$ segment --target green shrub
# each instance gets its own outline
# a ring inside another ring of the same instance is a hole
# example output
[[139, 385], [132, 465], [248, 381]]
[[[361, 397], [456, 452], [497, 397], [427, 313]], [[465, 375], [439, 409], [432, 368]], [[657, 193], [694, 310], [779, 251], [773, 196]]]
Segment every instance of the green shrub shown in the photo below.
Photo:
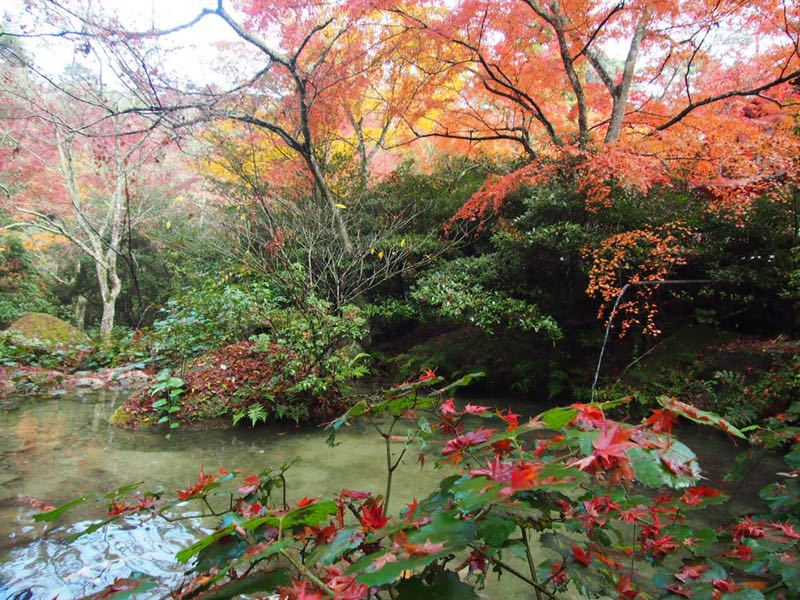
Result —
[[208, 277], [200, 286], [190, 289], [168, 301], [162, 312], [164, 316], [155, 322], [147, 337], [152, 350], [155, 355], [168, 360], [185, 360], [226, 344], [242, 340], [266, 327], [266, 318], [269, 312], [287, 303], [275, 286], [261, 279], [238, 280], [228, 276]]

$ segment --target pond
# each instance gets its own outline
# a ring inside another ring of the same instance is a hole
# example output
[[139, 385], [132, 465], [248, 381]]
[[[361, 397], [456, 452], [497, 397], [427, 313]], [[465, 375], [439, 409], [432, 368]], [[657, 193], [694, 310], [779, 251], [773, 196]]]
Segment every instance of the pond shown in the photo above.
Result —
[[[81, 528], [81, 521], [99, 516], [77, 511], [72, 522], [61, 523], [42, 537], [45, 525], [32, 522], [33, 509], [30, 498], [56, 505], [91, 491], [108, 491], [130, 482], [145, 481], [143, 489], [179, 490], [196, 479], [199, 466], [212, 473], [221, 467], [247, 474], [300, 457], [289, 473], [288, 495], [290, 500], [329, 494], [343, 488], [383, 491], [384, 481], [384, 442], [369, 429], [348, 428], [337, 438], [342, 443], [333, 450], [325, 444], [326, 434], [317, 429], [297, 428], [292, 425], [196, 432], [178, 431], [169, 440], [161, 433], [131, 432], [108, 426], [108, 418], [121, 397], [108, 393], [7, 400], [0, 407], [0, 598], [77, 598], [101, 588], [114, 579], [136, 571], [178, 579], [181, 573], [173, 559], [176, 552], [204, 533], [199, 524], [170, 524], [155, 519], [134, 528], [131, 522], [115, 524], [68, 545], [63, 540], [67, 533]], [[739, 450], [725, 437], [708, 430], [686, 428], [678, 434], [699, 456], [704, 472], [712, 484], [718, 484]], [[732, 503], [703, 513], [702, 518], [721, 523], [738, 511], [759, 509], [757, 491], [784, 468], [781, 460], [768, 456], [736, 494]], [[392, 507], [429, 494], [443, 474], [430, 467], [422, 469], [410, 457], [394, 475]], [[530, 592], [507, 576], [501, 582], [493, 581], [487, 586], [487, 598], [528, 598]], [[517, 412], [533, 415], [548, 407], [493, 398], [470, 399], [474, 402], [512, 408]]]

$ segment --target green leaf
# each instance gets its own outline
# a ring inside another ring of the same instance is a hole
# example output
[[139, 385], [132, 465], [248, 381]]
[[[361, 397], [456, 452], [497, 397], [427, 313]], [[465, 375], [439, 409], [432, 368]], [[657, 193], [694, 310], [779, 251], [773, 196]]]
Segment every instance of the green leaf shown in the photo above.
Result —
[[201, 597], [205, 600], [226, 600], [244, 595], [246, 596], [254, 594], [258, 592], [271, 592], [280, 587], [291, 585], [291, 580], [286, 569], [279, 569], [266, 573], [256, 573], [245, 578], [234, 581], [213, 589], [208, 593]]
[[784, 459], [791, 468], [795, 469], [800, 467], [800, 444], [795, 444], [789, 453], [785, 455]]
[[90, 596], [85, 597], [84, 600], [98, 600], [102, 599], [125, 600], [134, 598], [157, 587], [157, 582], [149, 575], [137, 572], [132, 572], [128, 578], [117, 578], [110, 584], [101, 590]]
[[423, 416], [419, 419], [418, 424], [419, 429], [425, 433], [430, 434], [432, 433], [432, 429], [430, 424], [427, 418]]
[[490, 513], [486, 518], [482, 519], [478, 524], [477, 535], [490, 546], [499, 547], [504, 544], [517, 527], [513, 521]]
[[449, 571], [438, 572], [430, 584], [418, 576], [401, 581], [396, 588], [398, 600], [477, 600], [479, 597], [472, 586], [461, 581], [456, 573]]
[[268, 515], [263, 517], [258, 517], [249, 521], [245, 522], [243, 526], [245, 530], [250, 530], [264, 524], [284, 530], [300, 526], [307, 527], [314, 527], [330, 516], [336, 514], [338, 509], [334, 501], [323, 501], [300, 508], [295, 509], [280, 517]]
[[332, 541], [328, 544], [317, 546], [307, 559], [308, 564], [333, 564], [346, 552], [360, 546], [364, 539], [363, 533], [355, 528], [343, 528], [337, 532]]
[[469, 476], [463, 476], [454, 483], [452, 489], [456, 502], [460, 510], [466, 513], [472, 512], [500, 498], [500, 489], [484, 476], [473, 477]]
[[[357, 581], [371, 587], [385, 585], [393, 582], [402, 576], [405, 571], [412, 571], [424, 567], [438, 559], [448, 555], [450, 551], [444, 551], [439, 553], [393, 562], [389, 562], [376, 571], [361, 574], [357, 577]], [[386, 551], [372, 555], [366, 558], [371, 558], [370, 564]], [[355, 564], [361, 564], [361, 561]]]
[[762, 489], [759, 493], [760, 497], [766, 502], [772, 512], [777, 513], [782, 513], [790, 511], [800, 504], [800, 482], [796, 479], [788, 479], [781, 483], [772, 483]]
[[56, 520], [72, 509], [94, 498], [95, 496], [91, 495], [74, 499], [60, 506], [49, 511], [33, 515], [33, 520], [39, 522], [43, 521], [46, 522], [51, 522]]
[[481, 378], [485, 376], [485, 372], [476, 372], [467, 374], [457, 380], [452, 382], [443, 388], [442, 388], [437, 391], [441, 394], [448, 392], [453, 389], [466, 386], [471, 384], [475, 379]]
[[725, 600], [764, 600], [765, 596], [758, 590], [745, 586], [741, 586], [736, 592], [726, 593], [721, 597]]
[[[676, 489], [685, 488], [695, 484], [700, 477], [700, 468], [695, 455], [687, 446], [673, 438], [668, 449], [660, 451], [651, 449], [647, 450], [635, 448], [626, 452], [630, 459], [636, 479], [646, 487], [657, 488], [665, 485]], [[671, 469], [667, 463], [673, 465]], [[677, 470], [686, 472], [675, 472]]]
[[456, 518], [452, 511], [440, 511], [430, 515], [431, 521], [416, 531], [409, 534], [409, 541], [416, 543], [424, 543], [428, 541], [435, 543], [443, 542], [452, 549], [465, 547], [475, 539], [477, 525], [473, 520]]
[[714, 413], [698, 409], [691, 405], [667, 396], [660, 396], [656, 399], [663, 407], [688, 419], [703, 425], [709, 425], [722, 430], [729, 434], [744, 439], [748, 439], [742, 432], [726, 420]]
[[219, 540], [235, 532], [237, 526], [233, 525], [229, 525], [214, 533], [199, 540], [193, 544], [177, 553], [176, 558], [179, 562], [185, 564], [195, 555], [207, 547]]
[[248, 542], [240, 537], [228, 536], [208, 546], [202, 550], [197, 554], [197, 560], [194, 568], [198, 572], [206, 572], [223, 569], [234, 560], [242, 556], [248, 548]]
[[671, 536], [680, 544], [685, 540], [692, 538], [694, 541], [691, 549], [697, 553], [701, 553], [714, 544], [717, 540], [717, 534], [715, 530], [711, 528], [704, 528], [700, 529], [683, 525], [676, 525], [671, 527], [669, 531]]
[[167, 404], [167, 400], [165, 399], [161, 399], [156, 401], [152, 403], [152, 408], [157, 409], [162, 407], [166, 405]]
[[568, 407], [557, 407], [541, 413], [541, 420], [550, 430], [561, 430], [574, 419], [577, 414], [575, 409]]
[[93, 523], [81, 531], [70, 535], [66, 539], [67, 543], [72, 543], [81, 537], [92, 533], [104, 527], [108, 524], [119, 519], [121, 515], [116, 515], [102, 521], [98, 521]]

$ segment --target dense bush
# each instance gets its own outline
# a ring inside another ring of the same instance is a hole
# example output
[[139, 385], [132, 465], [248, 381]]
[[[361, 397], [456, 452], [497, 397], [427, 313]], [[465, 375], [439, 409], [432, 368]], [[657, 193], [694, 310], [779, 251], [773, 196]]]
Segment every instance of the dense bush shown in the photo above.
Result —
[[0, 238], [0, 326], [4, 327], [14, 320], [30, 312], [38, 312], [64, 317], [64, 309], [58, 305], [58, 300], [52, 293], [32, 264], [32, 254], [26, 249], [22, 237], [12, 233], [1, 233]]
[[[692, 351], [684, 347], [683, 352], [668, 348], [661, 353], [640, 362], [615, 383], [600, 391], [603, 398], [617, 398], [634, 397], [645, 405], [661, 394], [677, 397], [699, 408], [714, 411], [738, 426], [754, 425], [787, 410], [800, 395], [800, 343], [790, 340], [737, 337], [711, 344], [705, 343]], [[682, 336], [674, 343], [686, 346], [687, 336]], [[699, 328], [708, 340], [710, 334], [708, 328]]]
[[[187, 327], [198, 335], [177, 342], [173, 347], [185, 352], [184, 357], [203, 348], [198, 342], [215, 344], [214, 349], [182, 364], [179, 374], [183, 382], [181, 394], [170, 401], [169, 423], [206, 426], [216, 418], [235, 424], [246, 418], [252, 425], [269, 420], [320, 421], [330, 418], [345, 405], [341, 389], [342, 384], [366, 374], [365, 355], [359, 351], [358, 342], [364, 334], [365, 321], [355, 307], [344, 307], [341, 314], [334, 313], [328, 303], [310, 298], [302, 307], [284, 307], [268, 306], [266, 297], [259, 295], [260, 303], [237, 288], [203, 300], [205, 309], [223, 299], [234, 317], [226, 330], [192, 330], [194, 320], [183, 322], [177, 317], [164, 326], [174, 331]], [[119, 425], [152, 426], [161, 418], [162, 389], [143, 391], [127, 400], [115, 415], [114, 420]], [[256, 323], [265, 332], [232, 344], [219, 344], [229, 336], [242, 335]], [[247, 289], [252, 294], [268, 288], [255, 287]], [[157, 329], [155, 335], [163, 335], [164, 331]]]
[[153, 354], [164, 359], [179, 361], [193, 357], [223, 345], [243, 340], [267, 327], [267, 316], [269, 312], [288, 303], [274, 285], [262, 279], [231, 274], [208, 275], [199, 286], [184, 291], [168, 301], [162, 311], [162, 316], [156, 320], [147, 336]]

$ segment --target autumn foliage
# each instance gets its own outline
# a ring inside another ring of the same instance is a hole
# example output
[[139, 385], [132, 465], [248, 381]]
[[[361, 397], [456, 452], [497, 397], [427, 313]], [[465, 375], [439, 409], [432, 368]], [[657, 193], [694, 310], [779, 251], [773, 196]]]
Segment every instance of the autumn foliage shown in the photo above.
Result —
[[[476, 375], [446, 386], [440, 377], [423, 376], [386, 390], [382, 399], [360, 402], [330, 424], [333, 444], [337, 430], [358, 418], [378, 428], [401, 421], [411, 427], [395, 447], [387, 438], [389, 483], [395, 458], [416, 446], [440, 462], [453, 464], [456, 454], [466, 463], [445, 473], [438, 490], [393, 512], [389, 510], [391, 485], [384, 496], [345, 488], [329, 499], [304, 497], [293, 503], [287, 497], [291, 463], [247, 475], [220, 469], [216, 474], [203, 471], [170, 501], [148, 494], [130, 496], [130, 487], [100, 498], [106, 502], [106, 523], [134, 513], [157, 516], [190, 499], [204, 503], [198, 518], [218, 519], [217, 530], [178, 553], [176, 560], [196, 566], [172, 593], [183, 598], [202, 592], [225, 593], [253, 584], [286, 598], [370, 598], [380, 591], [450, 586], [470, 598], [483, 584], [490, 569], [499, 570], [552, 599], [571, 588], [587, 598], [617, 593], [624, 598], [646, 598], [649, 590], [663, 597], [715, 597], [750, 588], [753, 599], [766, 597], [758, 590], [784, 590], [791, 594], [798, 574], [797, 492], [775, 485], [761, 494], [774, 511], [767, 516], [743, 516], [715, 529], [692, 515], [729, 500], [726, 493], [701, 481], [700, 465], [693, 453], [672, 434], [672, 424], [685, 417], [743, 439], [743, 434], [721, 418], [669, 398], [661, 398], [662, 407], [636, 425], [609, 419], [610, 404], [579, 404], [554, 408], [524, 422], [511, 413], [477, 405], [457, 406], [448, 393]], [[509, 566], [502, 551], [515, 542], [530, 558], [524, 572]], [[58, 508], [47, 507], [35, 519], [50, 522], [90, 496]], [[476, 422], [497, 419], [505, 428], [475, 427]], [[636, 567], [643, 561], [655, 566], [653, 582], [648, 582], [651, 570]], [[136, 576], [134, 586], [151, 584], [148, 577]], [[797, 467], [797, 459], [789, 456], [790, 469]], [[535, 532], [538, 545], [528, 542]]]

